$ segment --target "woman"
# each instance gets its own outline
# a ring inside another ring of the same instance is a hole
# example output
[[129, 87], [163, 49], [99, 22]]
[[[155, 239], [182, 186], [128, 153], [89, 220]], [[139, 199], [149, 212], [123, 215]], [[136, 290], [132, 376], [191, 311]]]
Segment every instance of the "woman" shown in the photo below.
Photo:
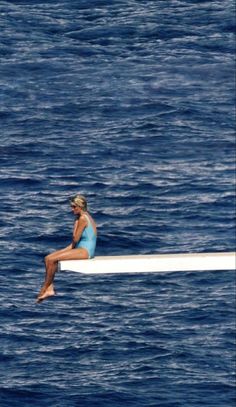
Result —
[[97, 235], [97, 230], [95, 222], [87, 210], [87, 203], [85, 197], [81, 195], [77, 195], [70, 200], [72, 210], [76, 218], [74, 225], [72, 243], [64, 249], [54, 252], [46, 256], [45, 259], [46, 275], [44, 284], [37, 298], [37, 302], [41, 302], [48, 297], [55, 295], [53, 283], [54, 277], [57, 270], [58, 261], [67, 260], [77, 260], [88, 259], [94, 257]]

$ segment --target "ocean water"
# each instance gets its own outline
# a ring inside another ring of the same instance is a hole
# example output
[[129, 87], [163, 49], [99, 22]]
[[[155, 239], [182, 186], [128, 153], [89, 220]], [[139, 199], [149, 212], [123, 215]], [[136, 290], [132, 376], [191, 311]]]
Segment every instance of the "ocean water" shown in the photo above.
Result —
[[222, 252], [235, 250], [235, 127], [234, 95], [235, 9], [233, 1], [177, 0], [88, 0], [0, 1], [0, 119], [1, 125], [0, 222], [1, 256], [0, 312], [1, 320], [0, 343], [0, 407], [48, 406], [53, 407], [198, 407], [230, 407], [235, 405], [235, 273], [227, 270], [220, 272], [87, 276], [74, 273], [57, 273], [56, 278], [57, 296], [38, 305], [34, 302], [43, 280], [45, 255], [70, 243], [73, 219], [67, 199], [78, 191], [87, 197], [90, 210], [98, 224], [97, 255], [196, 252]]

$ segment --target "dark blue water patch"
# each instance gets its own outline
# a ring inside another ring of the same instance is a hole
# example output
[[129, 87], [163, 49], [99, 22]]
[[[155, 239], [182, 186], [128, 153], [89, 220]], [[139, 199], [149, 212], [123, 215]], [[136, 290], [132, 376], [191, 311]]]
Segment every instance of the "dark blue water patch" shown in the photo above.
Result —
[[14, 51], [10, 49], [7, 45], [3, 44], [0, 47], [0, 56], [5, 58], [8, 57], [12, 56], [13, 52]]
[[[68, 45], [63, 48], [63, 47], [60, 48], [55, 46], [54, 51], [55, 57], [58, 56], [58, 53], [62, 55], [64, 54], [67, 55], [74, 55], [79, 58], [86, 58], [86, 59], [102, 54], [106, 54], [106, 50], [98, 46], [78, 45], [73, 44], [73, 46], [68, 46]], [[48, 51], [43, 51], [40, 53], [42, 57], [47, 57], [48, 53]]]
[[[28, 406], [32, 405], [32, 403], [35, 403], [39, 405], [39, 403], [44, 402], [49, 402], [50, 398], [50, 391], [52, 388], [52, 386], [46, 384], [43, 386], [39, 386], [41, 387], [37, 389], [37, 385], [36, 388], [31, 390], [32, 389], [12, 388], [1, 388], [1, 401], [3, 404], [3, 406], [7, 406], [10, 398], [12, 400], [11, 403], [12, 406], [17, 406], [17, 402], [21, 403], [27, 407]], [[55, 402], [57, 402], [56, 399]]]
[[5, 180], [1, 180], [0, 184], [1, 184], [2, 187], [8, 186], [10, 190], [11, 189], [16, 188], [24, 186], [30, 187], [33, 186], [40, 184], [41, 181], [40, 180], [32, 179], [33, 178], [10, 177], [11, 181], [11, 185], [9, 187], [9, 178]]

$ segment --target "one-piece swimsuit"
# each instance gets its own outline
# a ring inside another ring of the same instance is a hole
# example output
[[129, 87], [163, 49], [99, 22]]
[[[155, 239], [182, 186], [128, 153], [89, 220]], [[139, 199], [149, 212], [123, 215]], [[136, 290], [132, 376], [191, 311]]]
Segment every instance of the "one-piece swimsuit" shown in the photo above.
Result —
[[76, 245], [75, 247], [78, 248], [83, 248], [87, 250], [89, 257], [90, 258], [94, 257], [95, 251], [96, 246], [97, 236], [95, 232], [90, 219], [88, 215], [85, 215], [88, 222], [88, 225], [84, 228], [83, 232], [79, 241]]

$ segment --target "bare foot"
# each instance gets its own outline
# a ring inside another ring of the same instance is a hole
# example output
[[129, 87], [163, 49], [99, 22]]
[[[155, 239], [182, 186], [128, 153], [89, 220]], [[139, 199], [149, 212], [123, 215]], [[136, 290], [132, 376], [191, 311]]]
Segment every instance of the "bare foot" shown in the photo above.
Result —
[[55, 295], [55, 291], [53, 285], [50, 285], [46, 290], [42, 292], [42, 289], [36, 301], [38, 303], [39, 303], [46, 299], [47, 298]]

